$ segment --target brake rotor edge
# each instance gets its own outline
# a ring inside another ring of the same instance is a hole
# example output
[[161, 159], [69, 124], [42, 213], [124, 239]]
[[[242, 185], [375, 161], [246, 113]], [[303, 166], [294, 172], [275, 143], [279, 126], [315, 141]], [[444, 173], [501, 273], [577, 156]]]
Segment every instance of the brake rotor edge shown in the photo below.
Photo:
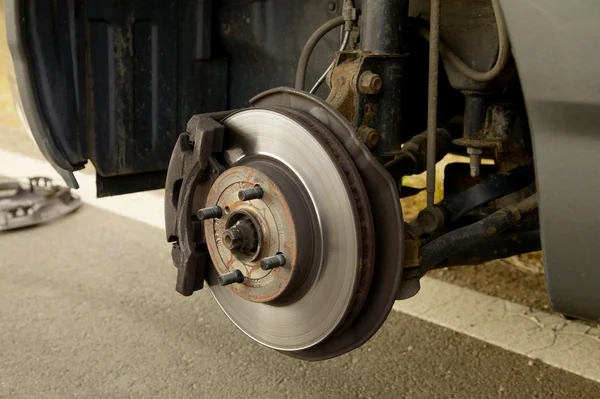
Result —
[[339, 356], [361, 346], [374, 335], [385, 321], [394, 303], [396, 292], [402, 277], [404, 253], [404, 224], [396, 184], [392, 178], [371, 154], [358, 137], [354, 129], [343, 116], [320, 98], [299, 90], [283, 87], [269, 90], [254, 97], [250, 102], [255, 107], [286, 107], [310, 115], [330, 130], [344, 147], [352, 159], [363, 181], [371, 206], [375, 230], [375, 263], [370, 288], [362, 308], [348, 326], [319, 344], [307, 349], [291, 352], [281, 352], [292, 357], [313, 361], [324, 360]]
[[[345, 314], [332, 334], [335, 334], [349, 326], [352, 321], [358, 314], [366, 298], [371, 279], [374, 263], [374, 225], [370, 209], [368, 196], [360, 175], [351, 158], [343, 146], [331, 131], [314, 118], [303, 112], [280, 106], [270, 107], [252, 107], [231, 113], [222, 123], [227, 127], [227, 120], [239, 113], [258, 108], [277, 113], [298, 123], [318, 141], [325, 152], [329, 153], [330, 160], [337, 165], [338, 171], [346, 182], [347, 196], [354, 203], [356, 230], [360, 238], [359, 243], [360, 248], [357, 267], [357, 281], [352, 300]], [[288, 355], [297, 351], [282, 350], [281, 352]], [[237, 322], [231, 319], [238, 327], [248, 334]], [[239, 160], [233, 163], [238, 164]]]

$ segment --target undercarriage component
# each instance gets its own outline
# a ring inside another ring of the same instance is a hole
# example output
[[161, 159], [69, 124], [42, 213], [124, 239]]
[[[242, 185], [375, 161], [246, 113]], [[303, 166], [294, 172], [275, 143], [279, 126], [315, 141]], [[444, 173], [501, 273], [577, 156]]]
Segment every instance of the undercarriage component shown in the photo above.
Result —
[[481, 182], [457, 194], [449, 196], [439, 203], [420, 212], [416, 219], [411, 224], [411, 232], [417, 236], [430, 233], [441, 230], [443, 227], [451, 225], [456, 222], [470, 211], [482, 205], [527, 187], [535, 180], [533, 165], [526, 165], [514, 169], [506, 173], [499, 173], [489, 176]]
[[255, 107], [231, 113], [223, 119], [213, 115], [193, 117], [172, 156], [166, 192], [166, 219], [168, 238], [174, 243], [173, 258], [178, 270], [178, 291], [186, 295], [202, 287], [205, 278], [216, 301], [235, 324], [254, 340], [292, 356], [309, 360], [320, 360], [340, 355], [361, 345], [377, 331], [390, 311], [402, 271], [403, 249], [403, 227], [396, 184], [359, 140], [356, 132], [342, 116], [321, 100], [306, 93], [289, 89], [275, 89], [257, 96], [252, 102]]
[[531, 146], [528, 140], [528, 129], [526, 121], [510, 104], [495, 102], [494, 97], [480, 93], [465, 92], [465, 105], [463, 137], [452, 142], [456, 145], [466, 147], [469, 155], [471, 168], [470, 173], [471, 177], [478, 177], [483, 155], [493, 158], [499, 170], [506, 171], [518, 166], [531, 162], [532, 158]]
[[[489, 92], [500, 90], [515, 71], [511, 64], [510, 44], [499, 0], [469, 0], [469, 7], [465, 7], [465, 3], [452, 1], [441, 1], [441, 16], [439, 49], [440, 57], [450, 84], [453, 88], [463, 91]], [[430, 15], [430, 0], [411, 0], [410, 16], [420, 19]], [[433, 25], [432, 21], [421, 21], [415, 32], [429, 42], [431, 33], [427, 25]]]
[[538, 251], [541, 251], [541, 244], [539, 226], [539, 219], [536, 215], [528, 217], [525, 224], [519, 223], [513, 227], [502, 232], [481, 242], [475, 243], [454, 254], [432, 267], [434, 269], [453, 266], [474, 265], [480, 265], [485, 262]]
[[[443, 57], [444, 62], [451, 66], [467, 78], [477, 82], [488, 82], [498, 77], [503, 71], [508, 61], [510, 54], [510, 45], [506, 26], [500, 5], [500, 0], [491, 0], [495, 22], [496, 22], [498, 43], [497, 42], [498, 53], [494, 65], [487, 71], [479, 71], [468, 65], [459, 58], [447, 45], [440, 41], [439, 46], [439, 51]], [[421, 28], [418, 33], [427, 40], [434, 40], [429, 36], [434, 36], [425, 28]], [[431, 25], [438, 25], [440, 20], [436, 20], [435, 23], [431, 22]]]
[[[214, 269], [210, 268], [207, 276], [213, 295], [223, 310], [242, 331], [265, 346], [285, 351], [295, 351], [314, 346], [329, 336], [346, 317], [354, 318], [352, 313], [360, 309], [365, 298], [357, 295], [356, 289], [369, 287], [373, 265], [373, 226], [368, 199], [360, 178], [345, 150], [326, 128], [304, 114], [288, 109], [255, 109], [239, 111], [221, 122], [226, 128], [227, 153], [226, 170], [212, 185], [206, 201], [208, 206], [220, 206], [225, 212], [222, 218], [205, 221], [205, 234]], [[247, 217], [258, 233], [258, 244], [252, 252], [226, 248], [227, 229]], [[244, 283], [228, 287], [214, 285], [215, 276], [240, 270], [245, 277]], [[264, 260], [282, 254], [286, 259], [284, 267], [263, 269]], [[259, 189], [265, 195], [254, 195], [245, 201], [247, 192]]]
[[[165, 184], [165, 229], [167, 241], [173, 243], [171, 256], [175, 265], [178, 269], [176, 287], [177, 292], [187, 297], [203, 287], [207, 266], [210, 261], [199, 219], [191, 216], [202, 208], [208, 191], [199, 190], [198, 199], [196, 193], [200, 182], [210, 185], [224, 169], [211, 155], [213, 151], [220, 152], [223, 147], [224, 127], [216, 121], [228, 116], [229, 112], [206, 115], [194, 115], [188, 123], [186, 132], [180, 135], [172, 154]], [[207, 216], [201, 212], [201, 217]]]
[[[427, 164], [427, 131], [414, 137], [403, 145], [399, 153], [390, 161], [384, 165], [386, 169], [396, 180], [400, 180], [402, 177], [421, 173], [425, 171]], [[436, 162], [440, 161], [449, 151], [452, 143], [452, 139], [450, 135], [446, 130], [438, 128], [436, 134], [436, 151], [435, 158]]]
[[[402, 66], [405, 56], [400, 54], [374, 54], [363, 52], [341, 52], [338, 57], [329, 81], [332, 88], [326, 101], [339, 111], [357, 130], [371, 132], [361, 136], [375, 155], [390, 158], [400, 150], [404, 122], [402, 112], [403, 95], [402, 88]], [[393, 110], [388, 108], [392, 104], [396, 104]]]
[[405, 23], [408, 12], [408, 0], [392, 0], [384, 2], [373, 0], [364, 0], [361, 27], [360, 50], [340, 52], [335, 61], [335, 66], [328, 80], [331, 89], [327, 101], [351, 122], [355, 129], [358, 129], [364, 142], [376, 156], [391, 159], [401, 148], [405, 122], [403, 113], [406, 94], [403, 90], [404, 79], [403, 74], [403, 65], [406, 57], [404, 45], [404, 33], [401, 28]]
[[428, 78], [427, 131], [426, 185], [427, 199], [427, 208], [432, 208], [435, 200], [436, 182], [436, 155], [437, 143], [438, 109], [439, 73], [440, 11], [441, 5], [440, 0], [430, 0], [430, 29], [429, 52]]
[[503, 208], [484, 218], [470, 225], [455, 230], [445, 234], [438, 238], [424, 245], [421, 250], [422, 255], [420, 268], [422, 274], [434, 267], [444, 260], [466, 248], [477, 245], [513, 226], [520, 220], [523, 215], [537, 208], [537, 201], [535, 193], [515, 206]]
[[[339, 26], [344, 26], [344, 35], [339, 51], [344, 51], [346, 48], [350, 39], [351, 32], [354, 27], [354, 22], [357, 18], [357, 13], [352, 0], [344, 0], [342, 15], [327, 22], [318, 28], [311, 36], [305, 45], [300, 55], [296, 75], [295, 89], [304, 90], [304, 83], [308, 67], [308, 63], [310, 56], [317, 44], [325, 34]], [[325, 80], [335, 65], [335, 61], [333, 61], [326, 70], [312, 87], [309, 92], [313, 95]]]
[[54, 185], [51, 179], [44, 177], [30, 177], [26, 187], [18, 181], [10, 181], [0, 182], [0, 231], [22, 228], [48, 222], [74, 211], [82, 204], [79, 197], [73, 194], [69, 188]]
[[344, 16], [338, 16], [320, 26], [311, 36], [305, 45], [301, 52], [296, 73], [295, 89], [304, 90], [306, 74], [310, 56], [319, 41], [330, 31], [345, 24]]
[[[420, 289], [419, 280], [430, 270], [441, 267], [454, 266], [469, 264], [479, 264], [494, 259], [499, 259], [510, 255], [530, 252], [539, 248], [539, 233], [536, 227], [539, 221], [538, 217], [529, 213], [537, 208], [537, 194], [533, 194], [514, 205], [506, 206], [471, 224], [446, 233], [428, 242], [421, 246], [418, 239], [412, 238], [414, 244], [408, 248], [412, 252], [407, 255], [408, 261], [403, 276], [403, 280], [397, 293], [397, 299], [407, 299], [417, 294]], [[528, 218], [522, 226], [517, 226], [518, 222], [524, 217]], [[509, 234], [502, 234], [512, 227], [516, 229]], [[419, 265], [415, 266], [414, 260], [419, 260]], [[523, 242], [518, 241], [523, 238]]]

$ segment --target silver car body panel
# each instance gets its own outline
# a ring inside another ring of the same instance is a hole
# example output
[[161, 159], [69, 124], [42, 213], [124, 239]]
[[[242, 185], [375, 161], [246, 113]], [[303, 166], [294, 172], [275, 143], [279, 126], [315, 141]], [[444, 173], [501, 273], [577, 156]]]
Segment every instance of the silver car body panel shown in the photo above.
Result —
[[562, 313], [591, 320], [600, 320], [600, 175], [597, 165], [600, 155], [600, 3], [593, 1], [536, 0], [502, 0], [501, 4], [507, 21], [511, 42], [525, 98], [532, 134], [540, 208], [541, 230], [547, 286], [552, 307]]

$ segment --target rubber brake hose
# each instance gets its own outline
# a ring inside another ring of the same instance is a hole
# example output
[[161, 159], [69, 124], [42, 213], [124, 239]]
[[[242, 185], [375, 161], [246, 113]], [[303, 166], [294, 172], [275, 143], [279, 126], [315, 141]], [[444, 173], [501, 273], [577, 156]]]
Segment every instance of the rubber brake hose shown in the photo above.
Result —
[[[470, 67], [466, 64], [441, 40], [439, 40], [439, 52], [445, 58], [459, 71], [472, 80], [483, 82], [492, 80], [498, 76], [506, 66], [509, 56], [510, 51], [509, 46], [509, 39], [506, 25], [499, 2], [499, 0], [491, 0], [492, 5], [496, 21], [498, 33], [498, 55], [494, 66], [488, 71], [484, 72], [478, 71]], [[424, 27], [419, 27], [417, 31], [420, 36], [429, 41], [430, 34], [428, 29]]]
[[296, 75], [295, 88], [299, 90], [304, 90], [305, 81], [308, 64], [311, 55], [318, 42], [329, 32], [337, 27], [344, 25], [345, 21], [344, 16], [339, 16], [328, 21], [319, 27], [310, 37], [304, 47], [300, 55]]

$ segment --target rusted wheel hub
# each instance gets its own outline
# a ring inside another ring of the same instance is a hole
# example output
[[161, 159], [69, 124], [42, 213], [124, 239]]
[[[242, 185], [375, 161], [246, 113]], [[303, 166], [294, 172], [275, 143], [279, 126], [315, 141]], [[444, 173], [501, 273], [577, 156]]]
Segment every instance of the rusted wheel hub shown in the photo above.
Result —
[[[205, 221], [208, 248], [215, 267], [219, 274], [226, 274], [239, 270], [244, 276], [243, 283], [232, 285], [231, 290], [243, 299], [254, 302], [265, 303], [281, 298], [291, 298], [303, 284], [309, 274], [315, 238], [313, 232], [314, 210], [309, 209], [303, 198], [307, 196], [292, 179], [290, 171], [274, 160], [250, 160], [247, 165], [233, 167], [224, 172], [214, 183], [209, 193], [207, 202], [223, 209], [222, 217]], [[281, 255], [285, 260], [281, 266], [270, 268], [261, 267], [262, 261]], [[246, 201], [239, 199], [252, 190], [260, 191], [261, 195]], [[270, 172], [271, 178], [260, 170]], [[299, 241], [297, 237], [301, 235], [304, 239]]]

